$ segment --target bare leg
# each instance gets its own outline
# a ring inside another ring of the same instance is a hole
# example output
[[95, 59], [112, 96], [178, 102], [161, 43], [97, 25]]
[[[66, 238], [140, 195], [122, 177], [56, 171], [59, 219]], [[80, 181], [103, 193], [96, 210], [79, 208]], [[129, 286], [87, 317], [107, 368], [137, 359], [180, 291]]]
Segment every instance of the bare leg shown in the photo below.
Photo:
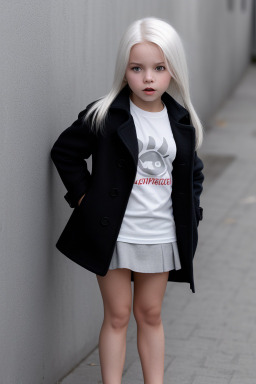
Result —
[[164, 358], [165, 346], [164, 331], [161, 316], [161, 311], [162, 303], [168, 279], [169, 272], [157, 273], [142, 273], [134, 272], [134, 314], [137, 324], [137, 339], [138, 351], [140, 356], [145, 384], [163, 384], [164, 376]]
[[99, 352], [103, 384], [121, 384], [123, 370], [126, 352], [126, 339], [127, 329], [130, 317], [132, 301], [131, 276], [131, 271], [128, 269], [117, 269], [113, 270], [109, 270], [107, 274], [103, 277], [97, 275], [97, 278], [102, 296], [104, 307], [104, 318], [99, 338]]

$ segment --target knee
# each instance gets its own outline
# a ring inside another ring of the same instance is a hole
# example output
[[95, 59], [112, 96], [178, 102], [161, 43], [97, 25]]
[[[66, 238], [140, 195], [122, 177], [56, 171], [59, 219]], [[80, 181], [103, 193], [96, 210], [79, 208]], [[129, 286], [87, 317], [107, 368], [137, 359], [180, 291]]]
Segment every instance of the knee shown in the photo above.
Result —
[[139, 307], [135, 305], [133, 310], [135, 319], [138, 325], [141, 325], [146, 324], [152, 326], [156, 326], [160, 325], [162, 321], [161, 318], [161, 311], [162, 310], [157, 307], [150, 307], [142, 308], [144, 307]]
[[112, 312], [106, 316], [106, 319], [110, 325], [113, 329], [121, 329], [127, 327], [129, 322], [131, 310], [131, 308], [127, 307], [125, 308], [119, 309], [113, 312]]

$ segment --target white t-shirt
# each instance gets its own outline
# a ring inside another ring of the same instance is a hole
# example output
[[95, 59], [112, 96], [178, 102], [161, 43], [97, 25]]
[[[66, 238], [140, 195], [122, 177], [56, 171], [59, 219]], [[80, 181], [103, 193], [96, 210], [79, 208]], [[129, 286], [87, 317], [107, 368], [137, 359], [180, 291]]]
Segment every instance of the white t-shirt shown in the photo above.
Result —
[[139, 154], [137, 173], [117, 240], [123, 242], [145, 244], [167, 243], [176, 241], [176, 233], [173, 215], [171, 195], [172, 189], [172, 163], [176, 155], [176, 145], [174, 140], [166, 107], [161, 112], [150, 112], [142, 110], [138, 107], [130, 100], [130, 111], [134, 121], [138, 140]]

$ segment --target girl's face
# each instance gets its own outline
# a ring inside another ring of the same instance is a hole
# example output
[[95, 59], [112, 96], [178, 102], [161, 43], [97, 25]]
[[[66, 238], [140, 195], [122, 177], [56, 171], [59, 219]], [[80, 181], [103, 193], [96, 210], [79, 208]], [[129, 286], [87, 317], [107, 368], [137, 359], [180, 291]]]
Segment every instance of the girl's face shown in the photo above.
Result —
[[131, 98], [132, 102], [140, 108], [147, 111], [156, 112], [163, 110], [163, 105], [161, 99], [162, 94], [168, 89], [171, 78], [171, 76], [167, 69], [163, 53], [159, 46], [153, 43], [147, 42], [139, 43], [133, 46], [130, 52], [129, 60], [125, 74], [125, 77], [132, 92]]

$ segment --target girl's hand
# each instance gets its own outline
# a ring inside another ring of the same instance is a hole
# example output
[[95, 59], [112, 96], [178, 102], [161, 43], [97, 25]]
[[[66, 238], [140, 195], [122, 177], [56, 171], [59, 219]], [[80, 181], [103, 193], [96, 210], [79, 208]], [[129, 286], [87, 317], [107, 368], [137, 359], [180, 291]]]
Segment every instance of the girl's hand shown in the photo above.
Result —
[[80, 205], [82, 200], [85, 195], [85, 194], [79, 199], [78, 203], [78, 207]]

